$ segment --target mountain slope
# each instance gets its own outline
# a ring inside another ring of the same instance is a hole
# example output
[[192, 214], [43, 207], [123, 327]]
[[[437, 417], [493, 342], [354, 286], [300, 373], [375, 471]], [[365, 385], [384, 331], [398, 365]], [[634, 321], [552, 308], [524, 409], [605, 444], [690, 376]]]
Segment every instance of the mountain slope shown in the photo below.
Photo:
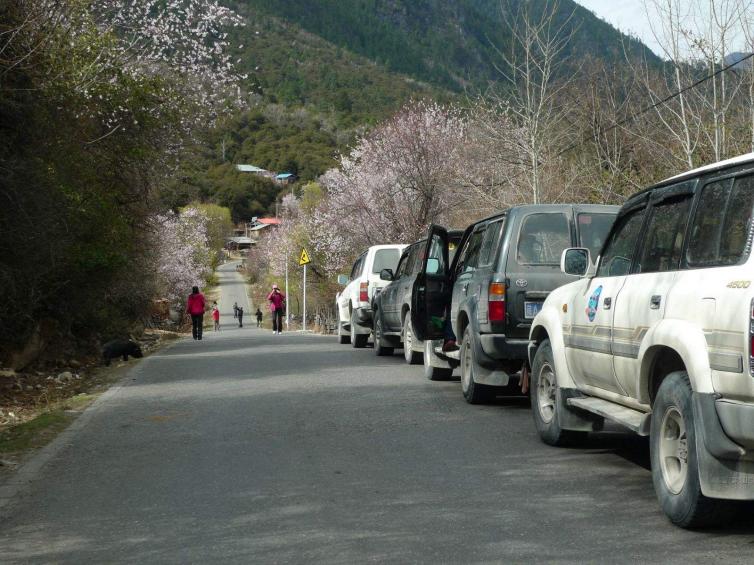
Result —
[[[392, 70], [451, 90], [460, 91], [470, 85], [477, 88], [485, 88], [490, 82], [499, 80], [499, 73], [495, 67], [501, 64], [497, 49], [507, 51], [511, 46], [511, 38], [505, 32], [501, 11], [506, 5], [497, 0], [345, 0], [239, 0], [238, 4], [248, 6], [254, 13], [272, 15], [295, 24], [333, 44], [363, 56]], [[642, 44], [628, 37], [571, 0], [561, 0], [556, 18], [561, 21], [574, 14], [568, 27], [574, 31], [567, 55], [576, 61], [587, 54], [611, 64], [620, 64], [624, 58], [624, 45], [633, 57], [642, 56], [657, 62], [656, 56]], [[543, 9], [548, 0], [529, 0], [533, 11]]]
[[239, 3], [236, 8], [246, 19], [248, 25], [235, 31], [237, 37], [234, 43], [239, 44], [237, 67], [250, 75], [245, 86], [247, 90], [260, 94], [266, 102], [278, 103], [288, 106], [306, 106], [331, 116], [339, 128], [348, 128], [376, 122], [398, 109], [408, 99], [414, 97], [430, 97], [441, 100], [448, 98], [448, 93], [408, 76], [393, 72], [378, 63], [339, 47], [320, 37], [303, 29], [298, 25], [270, 15]]

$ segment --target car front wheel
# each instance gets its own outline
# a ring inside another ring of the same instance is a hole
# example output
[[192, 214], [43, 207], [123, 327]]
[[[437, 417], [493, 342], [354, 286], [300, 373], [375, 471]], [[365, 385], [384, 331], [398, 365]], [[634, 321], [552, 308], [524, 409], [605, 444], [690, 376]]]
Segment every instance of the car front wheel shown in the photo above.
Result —
[[375, 310], [374, 339], [374, 351], [377, 356], [388, 356], [393, 354], [394, 348], [390, 346], [383, 345], [383, 327], [382, 318], [380, 310]]
[[422, 353], [414, 351], [415, 339], [413, 332], [410, 312], [407, 312], [404, 319], [403, 337], [404, 353], [405, 362], [411, 365], [419, 364], [422, 360]]
[[425, 375], [429, 380], [436, 381], [449, 379], [452, 375], [453, 370], [450, 368], [444, 368], [432, 366], [431, 361], [433, 353], [432, 349], [434, 345], [431, 339], [424, 341], [424, 353], [423, 357], [424, 365], [424, 371]]
[[555, 446], [564, 445], [579, 437], [584, 437], [586, 433], [582, 432], [566, 430], [561, 427], [561, 407], [558, 401], [558, 388], [553, 355], [550, 340], [544, 340], [538, 348], [534, 358], [531, 374], [531, 395], [532, 411], [536, 428], [543, 442]]

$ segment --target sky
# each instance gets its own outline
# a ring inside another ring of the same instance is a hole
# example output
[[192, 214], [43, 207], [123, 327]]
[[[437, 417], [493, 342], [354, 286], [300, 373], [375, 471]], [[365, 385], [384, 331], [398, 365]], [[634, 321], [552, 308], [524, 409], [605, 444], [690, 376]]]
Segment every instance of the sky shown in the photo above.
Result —
[[599, 17], [625, 33], [637, 36], [651, 49], [659, 55], [659, 48], [652, 35], [651, 29], [645, 12], [643, 0], [574, 0], [579, 4], [589, 9]]
[[[590, 10], [602, 19], [608, 22], [621, 31], [638, 37], [651, 49], [657, 54], [663, 56], [653, 35], [644, 7], [644, 0], [574, 0], [579, 4]], [[734, 41], [734, 48], [743, 48], [743, 40]], [[681, 4], [688, 6], [692, 5], [692, 0], [681, 0]]]

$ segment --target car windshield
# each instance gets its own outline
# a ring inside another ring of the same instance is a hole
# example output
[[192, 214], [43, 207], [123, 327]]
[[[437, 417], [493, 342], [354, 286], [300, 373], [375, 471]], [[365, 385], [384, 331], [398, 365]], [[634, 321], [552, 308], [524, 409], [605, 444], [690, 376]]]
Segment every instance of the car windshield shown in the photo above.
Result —
[[381, 249], [376, 251], [373, 264], [372, 273], [375, 274], [379, 274], [384, 269], [390, 269], [395, 273], [400, 256], [399, 249]]

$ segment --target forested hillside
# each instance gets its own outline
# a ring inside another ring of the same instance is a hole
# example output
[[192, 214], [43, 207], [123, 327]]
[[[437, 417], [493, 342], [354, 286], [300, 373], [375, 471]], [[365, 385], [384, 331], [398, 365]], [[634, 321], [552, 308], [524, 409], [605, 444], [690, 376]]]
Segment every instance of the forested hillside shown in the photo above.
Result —
[[[244, 82], [252, 109], [219, 125], [165, 196], [167, 204], [178, 207], [196, 198], [210, 199], [231, 208], [235, 219], [267, 212], [278, 194], [271, 184], [249, 183], [228, 163], [250, 163], [270, 170], [293, 172], [305, 181], [313, 180], [336, 164], [336, 157], [362, 132], [390, 116], [411, 98], [466, 104], [467, 98], [496, 84], [507, 87], [500, 73], [505, 64], [500, 52], [508, 51], [513, 43], [503, 22], [505, 5], [496, 0], [463, 0], [451, 3], [434, 0], [323, 0], [315, 2], [300, 0], [234, 0], [228, 2], [245, 18], [246, 26], [232, 30], [236, 64], [247, 76]], [[565, 24], [565, 33], [573, 36], [559, 57], [575, 65], [589, 59], [591, 65], [614, 66], [625, 62], [625, 48], [636, 57], [646, 57], [653, 65], [657, 62], [652, 53], [569, 0], [560, 3], [555, 27]], [[543, 2], [533, 2], [534, 11], [542, 9]], [[569, 69], [568, 62], [558, 68]]]
[[[235, 31], [235, 42], [239, 53], [237, 65], [249, 75], [246, 86], [250, 92], [260, 94], [264, 101], [292, 106], [306, 106], [328, 115], [342, 127], [372, 123], [384, 118], [412, 96], [442, 96], [438, 89], [420, 82], [415, 76], [398, 74], [368, 57], [358, 55], [347, 46], [339, 46], [314, 33], [310, 33], [292, 20], [270, 16], [267, 11], [241, 3], [238, 7], [240, 13], [246, 17], [247, 26]], [[342, 25], [347, 25], [347, 20], [343, 20]]]
[[[508, 52], [513, 45], [502, 18], [512, 17], [513, 7], [518, 5], [496, 0], [367, 0], [237, 0], [236, 4], [249, 6], [253, 13], [274, 15], [323, 38], [335, 45], [359, 54], [392, 70], [455, 91], [461, 91], [467, 88], [484, 89], [492, 82], [500, 80], [499, 70], [501, 63], [499, 51]], [[566, 28], [573, 31], [573, 37], [563, 55], [577, 61], [587, 54], [612, 64], [625, 61], [624, 48], [634, 57], [644, 57], [657, 63], [656, 57], [642, 44], [634, 41], [571, 0], [561, 0], [558, 6], [556, 26], [566, 22]], [[534, 15], [543, 10], [548, 3], [543, 0], [535, 0], [528, 3]]]

